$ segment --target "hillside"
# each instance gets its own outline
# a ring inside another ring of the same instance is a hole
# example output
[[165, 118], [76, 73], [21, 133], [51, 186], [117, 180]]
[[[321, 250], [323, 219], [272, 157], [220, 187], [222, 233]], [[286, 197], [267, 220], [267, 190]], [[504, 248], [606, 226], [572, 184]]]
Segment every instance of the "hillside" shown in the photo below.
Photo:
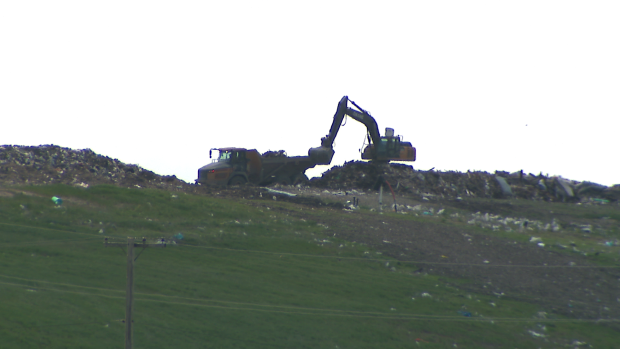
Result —
[[[341, 348], [412, 347], [503, 348], [510, 344], [522, 348], [592, 347], [611, 348], [620, 341], [618, 286], [620, 278], [620, 208], [616, 197], [618, 189], [542, 176], [474, 173], [438, 173], [416, 171], [404, 166], [373, 167], [360, 162], [335, 168], [306, 186], [208, 188], [190, 184], [84, 150], [78, 151], [53, 146], [31, 147], [4, 146], [0, 150], [0, 235], [2, 239], [0, 287], [5, 298], [1, 306], [0, 335], [10, 347], [114, 347], [122, 343], [123, 327], [117, 320], [123, 318], [124, 258], [118, 248], [103, 248], [103, 238], [120, 242], [127, 236], [145, 237], [150, 241], [166, 238], [169, 248], [146, 250], [136, 262], [136, 348], [177, 347], [295, 348], [334, 347]], [[379, 174], [393, 186], [395, 198], [386, 190], [381, 208], [374, 185]], [[507, 194], [495, 176], [504, 177], [513, 194]], [[62, 205], [52, 203], [51, 196], [62, 197]], [[574, 191], [568, 197], [564, 182]]]

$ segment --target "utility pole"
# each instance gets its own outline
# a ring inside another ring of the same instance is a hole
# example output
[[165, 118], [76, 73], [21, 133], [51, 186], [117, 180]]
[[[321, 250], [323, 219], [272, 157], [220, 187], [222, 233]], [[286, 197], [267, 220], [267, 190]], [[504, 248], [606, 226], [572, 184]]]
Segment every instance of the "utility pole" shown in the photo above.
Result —
[[[166, 247], [165, 240], [162, 238], [158, 244], [147, 244], [144, 237], [141, 243], [135, 243], [135, 238], [131, 237], [128, 237], [127, 243], [109, 243], [105, 237], [105, 247], [112, 246], [127, 247], [127, 281], [126, 285], [125, 324], [126, 329], [125, 336], [125, 349], [133, 349], [133, 321], [132, 317], [133, 313], [133, 281], [134, 262], [144, 250], [147, 247]], [[134, 247], [143, 247], [142, 251], [134, 258]]]

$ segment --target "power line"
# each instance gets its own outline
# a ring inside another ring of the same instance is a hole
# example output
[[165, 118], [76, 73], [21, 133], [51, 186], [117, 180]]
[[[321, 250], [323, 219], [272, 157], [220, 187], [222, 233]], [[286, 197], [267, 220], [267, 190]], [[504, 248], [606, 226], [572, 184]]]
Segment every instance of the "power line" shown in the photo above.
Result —
[[53, 228], [44, 227], [36, 226], [32, 226], [17, 224], [12, 223], [0, 222], [0, 225], [12, 226], [24, 228], [35, 229], [45, 230], [56, 231], [67, 233], [83, 235], [92, 236], [94, 235], [91, 233], [85, 233], [72, 231]]
[[[395, 262], [417, 264], [455, 266], [486, 267], [525, 268], [582, 268], [580, 269], [596, 268], [613, 269], [620, 268], [620, 265], [612, 266], [576, 265], [526, 265], [504, 264], [480, 263], [467, 263], [445, 262], [421, 261], [413, 261], [393, 259], [376, 259], [360, 257], [351, 257], [295, 253], [285, 252], [250, 250], [246, 250], [209, 246], [190, 245], [182, 244], [177, 244], [177, 246], [198, 248], [219, 250], [235, 252], [258, 253], [285, 256], [320, 258], [335, 259], [354, 260], [384, 262]], [[103, 236], [96, 237], [89, 233], [82, 233], [63, 230], [51, 228], [21, 225], [0, 222], [0, 224], [29, 228], [49, 230], [77, 234], [86, 235], [96, 240]], [[103, 237], [118, 239], [122, 238], [105, 235]], [[5, 246], [12, 246], [9, 244], [0, 244], [0, 247]]]
[[[56, 327], [60, 327], [79, 326], [83, 326], [88, 325], [97, 324], [101, 325], [101, 322], [83, 322], [81, 323], [69, 324], [65, 324], [45, 325], [38, 325], [28, 326], [20, 325], [19, 328], [31, 329], [32, 328], [39, 328]], [[15, 326], [12, 328], [16, 328], [19, 326]]]
[[580, 265], [518, 265], [508, 264], [474, 263], [437, 262], [427, 261], [409, 261], [393, 259], [375, 259], [359, 257], [350, 257], [327, 255], [323, 255], [305, 254], [285, 252], [252, 250], [247, 250], [227, 248], [221, 247], [192, 245], [178, 244], [178, 246], [228, 251], [235, 252], [239, 252], [288, 256], [334, 259], [356, 260], [382, 262], [394, 262], [418, 264], [440, 265], [459, 266], [486, 267], [526, 268], [620, 268], [620, 266], [602, 266]]
[[[620, 319], [541, 319], [523, 318], [469, 317], [445, 315], [415, 314], [387, 315], [390, 313], [352, 311], [335, 309], [313, 308], [282, 306], [258, 304], [198, 299], [193, 298], [154, 294], [136, 293], [136, 295], [161, 297], [168, 298], [179, 298], [189, 300], [196, 302], [217, 302], [255, 306], [277, 308], [307, 310], [306, 312], [236, 307], [218, 305], [193, 303], [150, 299], [136, 298], [136, 301], [161, 303], [190, 306], [218, 309], [240, 311], [253, 311], [293, 315], [315, 315], [349, 317], [406, 320], [435, 321], [444, 321], [505, 322], [542, 322], [565, 323], [602, 322], [618, 322]], [[123, 299], [126, 297], [72, 291], [47, 288], [35, 287], [39, 289], [88, 296], [93, 296], [117, 299]], [[0, 284], [22, 287], [33, 287], [28, 285], [0, 282]], [[99, 288], [75, 285], [77, 287], [99, 289]], [[100, 289], [119, 292], [123, 290]]]
[[53, 245], [57, 244], [80, 243], [86, 243], [91, 242], [96, 240], [100, 240], [100, 237], [93, 237], [89, 238], [78, 239], [64, 240], [55, 240], [37, 241], [17, 243], [12, 243], [0, 244], [0, 248], [5, 247], [11, 247], [30, 246]]

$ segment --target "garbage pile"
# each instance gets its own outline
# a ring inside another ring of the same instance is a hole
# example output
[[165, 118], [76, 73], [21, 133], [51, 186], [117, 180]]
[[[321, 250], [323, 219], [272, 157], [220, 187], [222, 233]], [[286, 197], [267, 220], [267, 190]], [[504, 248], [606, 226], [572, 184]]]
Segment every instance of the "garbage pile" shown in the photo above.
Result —
[[344, 190], [356, 189], [375, 190], [387, 182], [393, 191], [398, 193], [419, 195], [424, 198], [438, 197], [445, 199], [456, 199], [464, 197], [507, 198], [517, 198], [550, 201], [588, 201], [601, 204], [620, 200], [620, 184], [610, 187], [590, 182], [578, 182], [558, 177], [549, 177], [542, 174], [537, 175], [520, 172], [510, 173], [502, 171], [497, 171], [493, 175], [487, 172], [477, 171], [464, 173], [452, 171], [415, 171], [412, 166], [397, 164], [377, 164], [368, 162], [355, 161], [346, 163], [342, 166], [335, 166], [318, 178], [313, 178], [308, 185], [320, 188]]
[[278, 150], [280, 151], [268, 151], [262, 154], [262, 157], [265, 158], [276, 158], [285, 157], [287, 156], [286, 151], [282, 150]]
[[135, 165], [122, 163], [118, 160], [96, 154], [91, 149], [75, 150], [52, 145], [30, 146], [24, 146], [2, 145], [0, 149], [0, 185], [32, 184], [36, 185], [60, 183], [84, 187], [97, 184], [113, 184], [127, 187], [173, 189], [189, 188], [189, 184], [172, 176], [161, 176]]

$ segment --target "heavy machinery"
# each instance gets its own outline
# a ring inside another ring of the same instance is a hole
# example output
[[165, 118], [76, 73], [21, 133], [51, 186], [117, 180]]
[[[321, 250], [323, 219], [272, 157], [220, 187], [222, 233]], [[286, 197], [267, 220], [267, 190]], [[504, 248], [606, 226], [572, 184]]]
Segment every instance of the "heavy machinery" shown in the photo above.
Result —
[[[394, 136], [394, 130], [391, 128], [386, 128], [385, 136], [381, 137], [379, 131], [377, 123], [370, 113], [360, 107], [346, 96], [344, 96], [339, 103], [328, 135], [321, 139], [321, 147], [313, 148], [309, 150], [309, 156], [319, 164], [330, 164], [334, 154], [333, 143], [340, 128], [343, 120], [345, 116], [349, 116], [355, 120], [365, 125], [367, 129], [368, 144], [365, 148], [362, 154], [362, 159], [386, 163], [392, 161], [415, 161], [416, 157], [416, 149], [412, 146], [410, 142], [403, 142], [400, 136]], [[349, 107], [347, 102], [351, 102], [358, 110]]]
[[297, 184], [308, 180], [304, 173], [307, 169], [315, 166], [316, 162], [306, 156], [287, 157], [284, 151], [260, 153], [254, 149], [236, 148], [215, 148], [210, 150], [209, 154], [211, 159], [215, 149], [219, 154], [211, 163], [199, 169], [197, 182], [206, 184], [223, 185], [238, 185], [248, 183], [263, 185], [274, 183], [287, 184]]
[[[416, 149], [408, 142], [403, 142], [400, 136], [394, 136], [394, 130], [387, 127], [385, 137], [380, 136], [378, 126], [374, 118], [366, 111], [345, 96], [340, 101], [328, 135], [321, 139], [321, 147], [309, 149], [308, 156], [288, 157], [283, 151], [260, 154], [255, 149], [235, 148], [212, 148], [209, 153], [210, 159], [214, 150], [220, 153], [210, 164], [204, 166], [199, 169], [197, 182], [206, 184], [235, 185], [250, 183], [261, 185], [266, 185], [271, 183], [294, 184], [308, 180], [304, 173], [309, 168], [319, 165], [327, 165], [331, 163], [334, 154], [333, 143], [345, 116], [349, 116], [365, 125], [368, 131], [368, 144], [362, 154], [362, 158], [376, 162], [385, 163], [392, 161], [415, 161]], [[349, 101], [359, 110], [352, 109], [348, 106]]]

